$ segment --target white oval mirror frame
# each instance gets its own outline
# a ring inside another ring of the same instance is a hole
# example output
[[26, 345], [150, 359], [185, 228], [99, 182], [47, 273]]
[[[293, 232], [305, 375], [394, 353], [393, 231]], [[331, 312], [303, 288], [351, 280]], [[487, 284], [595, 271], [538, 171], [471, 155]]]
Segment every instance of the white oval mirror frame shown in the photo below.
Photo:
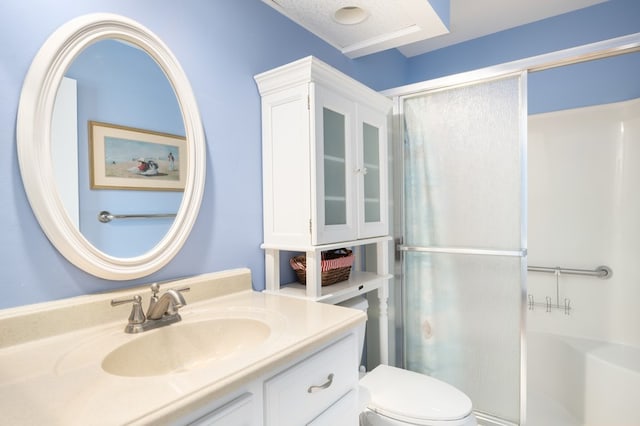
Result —
[[[112, 14], [98, 13], [78, 17], [64, 24], [51, 35], [37, 53], [26, 76], [21, 93], [17, 119], [17, 150], [22, 180], [32, 209], [45, 234], [61, 254], [74, 265], [92, 275], [109, 280], [124, 280], [140, 278], [155, 272], [167, 264], [182, 248], [197, 218], [205, 184], [206, 162], [204, 133], [196, 101], [188, 79], [177, 60], [165, 44], [153, 33], [138, 23], [128, 18]], [[88, 45], [103, 39], [118, 39], [138, 47], [147, 52], [161, 67], [174, 88], [182, 114], [187, 142], [186, 164], [188, 169], [183, 199], [173, 224], [167, 233], [153, 249], [139, 256], [128, 258], [113, 257], [95, 248], [74, 225], [67, 214], [55, 183], [51, 153], [51, 119], [58, 87], [67, 69], [76, 56]]]

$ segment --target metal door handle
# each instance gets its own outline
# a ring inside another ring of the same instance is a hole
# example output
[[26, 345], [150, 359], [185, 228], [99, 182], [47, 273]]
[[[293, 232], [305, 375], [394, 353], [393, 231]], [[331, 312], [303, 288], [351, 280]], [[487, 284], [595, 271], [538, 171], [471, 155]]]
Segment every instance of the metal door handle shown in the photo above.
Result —
[[333, 381], [334, 375], [333, 373], [328, 375], [327, 380], [326, 382], [320, 385], [313, 385], [308, 388], [308, 393], [312, 393], [325, 389], [329, 388]]

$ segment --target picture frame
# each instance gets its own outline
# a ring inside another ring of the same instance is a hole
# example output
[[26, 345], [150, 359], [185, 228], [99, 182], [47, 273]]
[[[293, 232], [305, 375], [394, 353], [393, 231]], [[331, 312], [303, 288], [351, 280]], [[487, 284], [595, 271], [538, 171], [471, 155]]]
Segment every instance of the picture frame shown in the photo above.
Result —
[[186, 138], [182, 136], [94, 121], [89, 121], [89, 147], [90, 189], [101, 189], [168, 191], [184, 191], [186, 176]]

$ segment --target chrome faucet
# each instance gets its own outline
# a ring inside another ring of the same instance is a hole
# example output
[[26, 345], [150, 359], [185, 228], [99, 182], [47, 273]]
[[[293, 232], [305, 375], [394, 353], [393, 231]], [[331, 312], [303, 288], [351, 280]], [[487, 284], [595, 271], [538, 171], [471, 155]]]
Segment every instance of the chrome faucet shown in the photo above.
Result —
[[159, 298], [156, 296], [159, 291], [159, 285], [155, 283], [150, 286], [153, 294], [150, 300], [150, 304], [146, 314], [148, 320], [158, 320], [164, 315], [169, 315], [176, 314], [178, 310], [186, 304], [186, 302], [180, 291], [185, 291], [185, 289], [177, 290], [171, 289], [166, 292]]
[[155, 282], [151, 287], [152, 294], [146, 316], [142, 308], [142, 299], [138, 294], [130, 299], [111, 300], [111, 306], [117, 306], [126, 303], [133, 303], [127, 326], [125, 328], [125, 333], [139, 333], [180, 321], [181, 317], [178, 312], [179, 309], [187, 304], [181, 293], [190, 290], [189, 287], [178, 289], [171, 289], [166, 291], [162, 296], [158, 297], [159, 285]]

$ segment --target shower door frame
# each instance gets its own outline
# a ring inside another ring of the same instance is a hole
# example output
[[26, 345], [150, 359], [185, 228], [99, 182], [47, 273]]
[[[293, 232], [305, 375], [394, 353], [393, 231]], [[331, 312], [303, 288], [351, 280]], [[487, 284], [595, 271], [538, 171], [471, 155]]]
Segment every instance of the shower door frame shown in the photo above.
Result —
[[[396, 255], [393, 266], [395, 289], [395, 310], [393, 327], [396, 331], [394, 357], [399, 366], [404, 367], [404, 328], [403, 319], [404, 315], [403, 296], [403, 258], [402, 254], [404, 228], [404, 159], [403, 146], [404, 134], [402, 101], [406, 98], [437, 90], [441, 90], [498, 79], [520, 73], [525, 80], [528, 73], [640, 51], [640, 32], [623, 36], [496, 65], [433, 79], [387, 90], [382, 93], [393, 99], [393, 107], [391, 148], [393, 191], [389, 192], [396, 198], [390, 204], [394, 209], [391, 215], [394, 219], [393, 233], [396, 244]], [[526, 269], [521, 276], [520, 361], [520, 414], [521, 424], [526, 424], [527, 383], [526, 378]], [[506, 424], [498, 419], [481, 417], [483, 424], [500, 426]], [[523, 242], [526, 247], [526, 223], [523, 223]], [[520, 178], [526, 192], [526, 175]], [[526, 249], [520, 251], [525, 259], [524, 268], [526, 268]], [[524, 139], [525, 150], [527, 136], [525, 132]], [[525, 83], [525, 100], [528, 89]], [[523, 170], [526, 174], [526, 163]], [[526, 209], [526, 198], [523, 207]]]
[[[526, 409], [526, 345], [524, 331], [526, 327], [526, 286], [527, 256], [527, 200], [526, 196], [527, 178], [526, 160], [527, 126], [527, 70], [498, 72], [493, 75], [486, 75], [481, 78], [465, 81], [454, 81], [444, 86], [438, 86], [422, 91], [396, 97], [394, 101], [394, 115], [399, 121], [397, 135], [400, 141], [404, 141], [403, 121], [404, 117], [403, 101], [410, 98], [463, 87], [484, 84], [499, 80], [518, 77], [519, 102], [518, 107], [520, 112], [519, 123], [521, 133], [517, 142], [521, 148], [520, 159], [520, 225], [520, 247], [508, 249], [489, 249], [474, 247], [442, 247], [436, 246], [422, 247], [406, 246], [403, 241], [396, 250], [401, 253], [400, 260], [400, 274], [396, 275], [404, 279], [403, 266], [406, 252], [422, 252], [432, 254], [442, 254], [511, 257], [520, 258], [519, 286], [520, 312], [520, 339], [519, 343], [520, 359], [520, 386], [519, 419], [525, 418]], [[404, 236], [404, 196], [405, 192], [404, 183], [404, 144], [399, 142], [393, 146], [398, 148], [398, 153], [394, 152], [394, 157], [399, 159], [401, 173], [400, 177], [401, 188], [398, 193], [403, 197], [400, 203], [401, 235]], [[474, 411], [477, 418], [482, 421], [484, 425], [509, 426], [516, 426], [516, 423], [481, 412]], [[403, 352], [401, 359], [404, 367], [406, 359]], [[398, 299], [402, 304], [404, 299], [401, 294]], [[400, 314], [404, 318], [404, 308]], [[403, 341], [401, 347], [404, 347], [404, 334]], [[405, 289], [400, 286], [401, 292]]]

